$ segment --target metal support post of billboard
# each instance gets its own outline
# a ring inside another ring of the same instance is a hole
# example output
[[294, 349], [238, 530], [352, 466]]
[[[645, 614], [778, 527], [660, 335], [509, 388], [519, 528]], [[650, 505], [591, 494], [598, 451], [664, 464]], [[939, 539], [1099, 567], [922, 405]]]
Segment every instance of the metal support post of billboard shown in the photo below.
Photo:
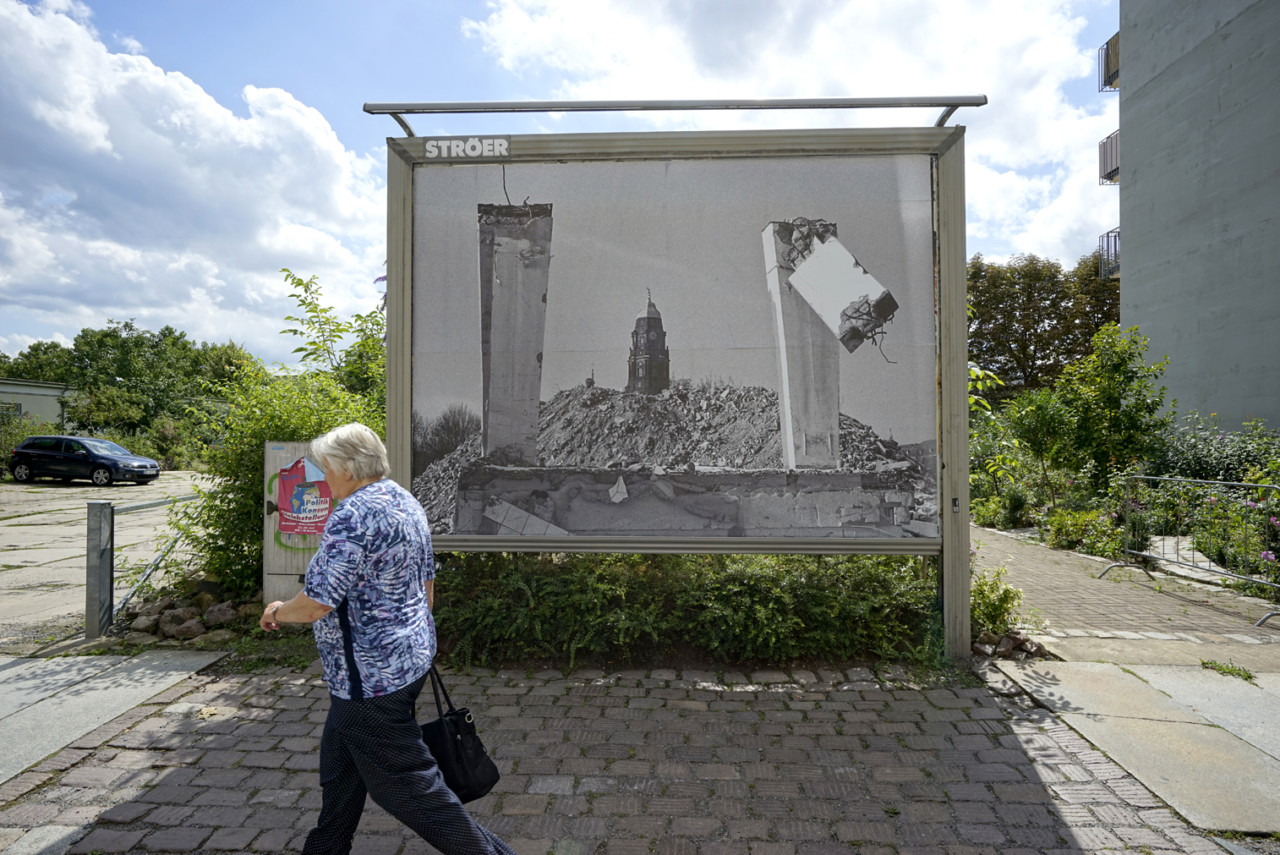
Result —
[[95, 500], [87, 504], [85, 638], [91, 640], [101, 637], [112, 622], [114, 586], [114, 507], [111, 501]]

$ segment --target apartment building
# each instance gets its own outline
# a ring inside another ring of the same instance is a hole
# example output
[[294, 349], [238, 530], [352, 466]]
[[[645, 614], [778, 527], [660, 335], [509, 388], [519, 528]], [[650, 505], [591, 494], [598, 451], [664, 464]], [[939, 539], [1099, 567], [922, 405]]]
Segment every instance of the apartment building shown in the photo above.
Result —
[[[1266, 0], [1120, 0], [1120, 31], [1099, 50], [1099, 88], [1119, 90], [1119, 130], [1099, 144], [1099, 182], [1119, 184], [1120, 224], [1100, 238], [1102, 274], [1121, 274], [1121, 325], [1136, 326], [1150, 339], [1150, 357], [1171, 356], [1164, 382], [1179, 412], [1216, 413], [1222, 426], [1232, 428], [1253, 417], [1280, 429], [1280, 117], [1280, 1]], [[1122, 267], [1120, 256], [1120, 230], [1126, 241]]]

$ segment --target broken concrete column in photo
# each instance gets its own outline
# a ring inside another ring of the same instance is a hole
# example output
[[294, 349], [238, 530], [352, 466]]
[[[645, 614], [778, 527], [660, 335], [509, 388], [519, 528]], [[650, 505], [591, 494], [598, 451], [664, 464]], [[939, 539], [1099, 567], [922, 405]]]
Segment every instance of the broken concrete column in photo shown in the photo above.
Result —
[[537, 436], [552, 225], [551, 204], [498, 205], [480, 204], [478, 208], [479, 238], [479, 271], [483, 373], [483, 454], [501, 456], [506, 463], [535, 463], [537, 459]]
[[839, 350], [835, 339], [820, 316], [790, 282], [798, 261], [804, 257], [808, 243], [816, 240], [813, 224], [834, 236], [834, 225], [818, 221], [771, 222], [763, 232], [767, 285], [774, 305], [778, 344], [780, 385], [779, 400], [784, 467], [838, 468], [840, 458], [839, 435]]
[[881, 329], [898, 308], [896, 300], [832, 234], [825, 239], [818, 238], [811, 242], [808, 253], [798, 259], [789, 283], [801, 295], [848, 351], [852, 352]]

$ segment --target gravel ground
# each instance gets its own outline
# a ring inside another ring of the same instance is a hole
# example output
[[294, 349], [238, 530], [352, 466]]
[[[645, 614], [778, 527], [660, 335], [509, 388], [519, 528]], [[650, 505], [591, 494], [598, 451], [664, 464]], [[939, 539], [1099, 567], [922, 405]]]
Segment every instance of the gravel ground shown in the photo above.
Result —
[[67, 639], [75, 635], [84, 635], [84, 615], [71, 613], [38, 623], [0, 623], [0, 654], [22, 656], [31, 654], [53, 643]]

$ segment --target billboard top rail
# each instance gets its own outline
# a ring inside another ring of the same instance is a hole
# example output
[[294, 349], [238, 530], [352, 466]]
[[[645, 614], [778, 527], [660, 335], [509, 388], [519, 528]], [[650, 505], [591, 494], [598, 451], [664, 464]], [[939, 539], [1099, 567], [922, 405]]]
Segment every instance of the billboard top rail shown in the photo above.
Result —
[[414, 114], [444, 114], [596, 112], [682, 111], [703, 110], [763, 110], [917, 108], [942, 107], [943, 111], [933, 125], [941, 128], [959, 107], [984, 106], [989, 102], [986, 95], [943, 97], [926, 96], [914, 97], [775, 99], [664, 100], [575, 101], [419, 102], [365, 103], [364, 112], [375, 115], [391, 115], [410, 137], [417, 136], [403, 116]]

